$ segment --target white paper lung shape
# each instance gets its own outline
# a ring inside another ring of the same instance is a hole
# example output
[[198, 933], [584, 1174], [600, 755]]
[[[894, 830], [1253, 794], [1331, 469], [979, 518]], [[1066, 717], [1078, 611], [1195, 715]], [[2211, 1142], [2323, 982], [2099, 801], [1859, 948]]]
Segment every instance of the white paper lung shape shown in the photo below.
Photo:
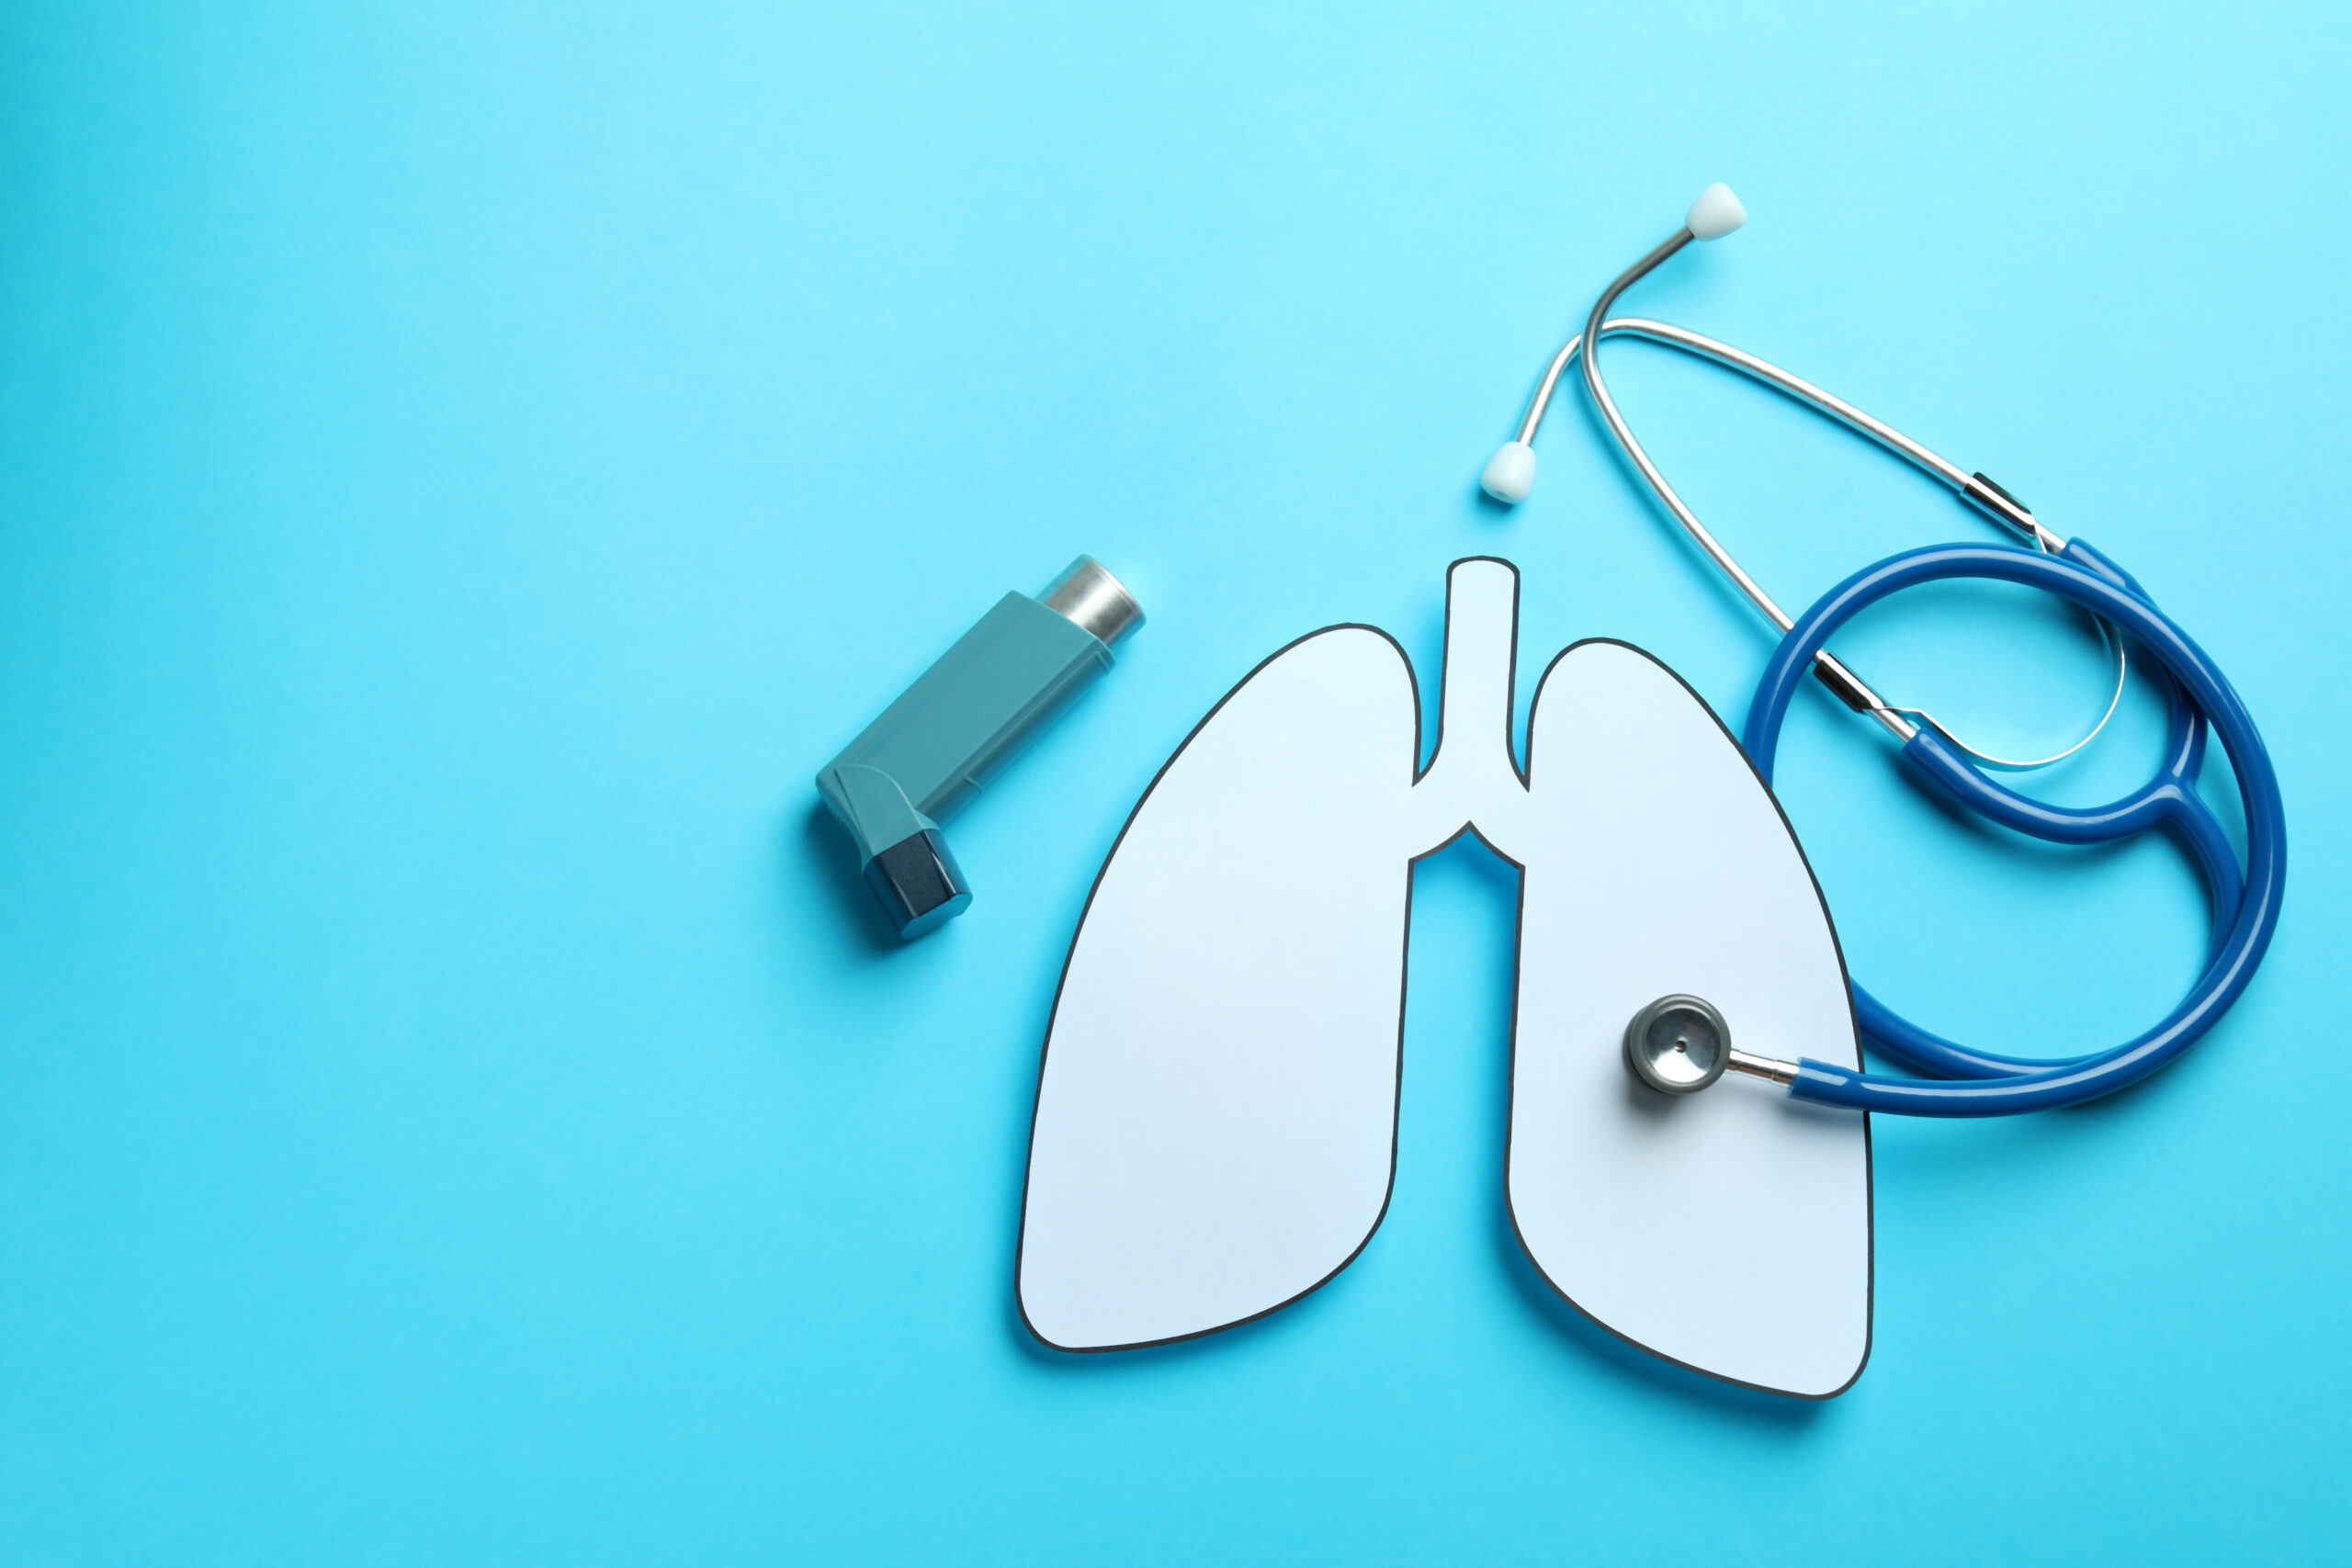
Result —
[[1675, 1100], [1636, 1084], [1621, 1061], [1625, 1021], [1659, 994], [1691, 991], [1718, 1006], [1744, 1050], [1860, 1064], [1843, 964], [1817, 886], [1777, 805], [1714, 715], [1666, 667], [1623, 643], [1580, 642], [1555, 659], [1537, 690], [1525, 778], [1509, 749], [1518, 574], [1508, 563], [1477, 558], [1451, 569], [1440, 745], [1418, 780], [1419, 701], [1408, 661], [1386, 634], [1363, 626], [1328, 627], [1281, 649], [1212, 709], [1144, 795], [1097, 879], [1066, 965], [1041, 1068], [1016, 1272], [1023, 1316], [1040, 1339], [1063, 1349], [1120, 1349], [1204, 1334], [1277, 1310], [1342, 1269], [1377, 1228], [1393, 1179], [1411, 862], [1470, 828], [1522, 868], [1507, 1194], [1517, 1233], [1544, 1277], [1595, 1321], [1645, 1348], [1713, 1375], [1797, 1395], [1831, 1395], [1858, 1375], [1870, 1342], [1871, 1236], [1867, 1119], [1796, 1103], [1770, 1085], [1739, 1078]]

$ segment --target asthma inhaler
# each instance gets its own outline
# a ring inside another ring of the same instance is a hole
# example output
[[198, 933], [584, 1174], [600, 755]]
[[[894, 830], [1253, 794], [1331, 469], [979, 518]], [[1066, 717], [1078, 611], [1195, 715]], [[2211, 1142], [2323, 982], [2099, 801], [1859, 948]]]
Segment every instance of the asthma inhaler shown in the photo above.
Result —
[[1070, 696], [1112, 667], [1112, 647], [1145, 620], [1135, 600], [1101, 563], [1082, 554], [1035, 599], [1010, 592], [816, 776], [817, 789], [860, 848], [864, 877], [900, 937], [912, 940], [963, 912], [973, 895], [937, 824], [967, 800]]

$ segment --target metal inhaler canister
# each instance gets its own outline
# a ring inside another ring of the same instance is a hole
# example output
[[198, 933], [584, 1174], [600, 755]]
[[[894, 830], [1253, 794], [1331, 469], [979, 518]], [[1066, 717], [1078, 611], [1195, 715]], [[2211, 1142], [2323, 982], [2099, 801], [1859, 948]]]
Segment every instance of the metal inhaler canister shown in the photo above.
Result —
[[1144, 622], [1142, 611], [1115, 578], [1090, 556], [1080, 556], [1037, 599], [1010, 592], [816, 776], [819, 792], [858, 844], [865, 879], [901, 938], [916, 938], [964, 911], [973, 894], [937, 825], [989, 779], [1068, 698], [1112, 667], [1114, 645]]

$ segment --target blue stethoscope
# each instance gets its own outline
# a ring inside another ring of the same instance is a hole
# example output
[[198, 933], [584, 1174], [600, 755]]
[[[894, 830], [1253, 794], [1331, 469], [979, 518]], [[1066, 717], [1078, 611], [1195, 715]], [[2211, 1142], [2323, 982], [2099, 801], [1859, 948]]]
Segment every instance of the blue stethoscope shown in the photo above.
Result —
[[[1702, 192], [1679, 231], [1615, 279], [1594, 304], [1582, 332], [1554, 356], [1514, 438], [1496, 453], [1481, 478], [1487, 493], [1509, 505], [1526, 498], [1535, 472], [1532, 442], [1567, 361], [1607, 336], [1630, 335], [1667, 344], [1745, 374], [1836, 420], [1925, 470], [2025, 539], [2027, 546], [1945, 544], [1899, 553], [1851, 575], [1798, 617], [1790, 617], [1724, 550], [1660, 473], [1615, 407], [1591, 352], [1579, 356], [1583, 381], [1597, 412], [1633, 468], [1690, 536], [1784, 635], [1758, 681], [1741, 740], [1768, 784], [1786, 711], [1808, 671], [1856, 712], [1874, 718], [1902, 741], [1904, 757], [1955, 800], [1986, 819], [2052, 842], [2087, 845], [2170, 826], [2188, 842], [2210, 886], [2214, 922], [2211, 958], [2188, 995], [2154, 1027], [2112, 1048], [2054, 1062], [1999, 1055], [1950, 1042], [1905, 1020], [1854, 984], [1856, 1019], [1870, 1042], [1929, 1077], [1902, 1078], [1805, 1058], [1789, 1063], [1733, 1050], [1725, 1023], [1702, 998], [1663, 997], [1627, 1026], [1626, 1060], [1638, 1077], [1668, 1093], [1702, 1089], [1729, 1069], [1785, 1085], [1793, 1098], [1867, 1111], [1947, 1117], [1998, 1115], [2064, 1107], [2116, 1091], [2164, 1067], [2212, 1026], [2240, 996], [2260, 964], [2278, 922], [2286, 869], [2283, 811], [2275, 772], [2250, 714], [2218, 668], [2125, 571], [2081, 540], [2061, 540], [1989, 478], [1965, 471], [1860, 410], [1759, 357], [1667, 322], [1606, 314], [1622, 293], [1693, 240], [1714, 240], [1744, 224], [1746, 210], [1724, 184]], [[2164, 764], [2139, 790], [2100, 807], [2071, 808], [2045, 804], [1995, 782], [1978, 764], [2029, 767], [1968, 748], [1920, 710], [1891, 707], [1825, 649], [1828, 637], [1860, 610], [1906, 587], [1954, 578], [1989, 579], [2041, 589], [2073, 602], [2117, 631], [2120, 694], [2123, 637], [2151, 654], [2164, 673], [2170, 715]], [[2235, 775], [2246, 817], [2246, 858], [2243, 872], [2222, 825], [2196, 793], [2208, 726], [2219, 737]]]

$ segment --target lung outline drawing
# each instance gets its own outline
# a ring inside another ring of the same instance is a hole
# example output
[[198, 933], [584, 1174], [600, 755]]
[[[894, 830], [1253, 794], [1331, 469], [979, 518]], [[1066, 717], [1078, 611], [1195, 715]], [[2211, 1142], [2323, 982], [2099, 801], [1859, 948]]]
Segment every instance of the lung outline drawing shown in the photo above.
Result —
[[1015, 1269], [1023, 1321], [1044, 1344], [1072, 1351], [1133, 1348], [1214, 1333], [1275, 1311], [1336, 1277], [1377, 1231], [1395, 1178], [1413, 863], [1471, 830], [1521, 871], [1505, 1193], [1515, 1231], [1542, 1278], [1588, 1317], [1639, 1348], [1713, 1377], [1806, 1398], [1842, 1393], [1867, 1360], [1873, 1287], [1868, 1118], [1800, 1104], [1752, 1079], [1671, 1100], [1634, 1082], [1618, 1055], [1625, 1021], [1654, 995], [1692, 990], [1722, 1007], [1744, 1049], [1860, 1063], [1849, 991], [1827, 908], [1780, 807], [1716, 716], [1670, 670], [1630, 645], [1600, 639], [1574, 643], [1547, 667], [1531, 708], [1526, 770], [1510, 752], [1518, 576], [1508, 561], [1472, 557], [1450, 568], [1438, 746], [1419, 772], [1420, 702], [1409, 660], [1388, 634], [1360, 625], [1324, 627], [1277, 650], [1214, 706], [1148, 785], [1099, 872], [1067, 957], [1041, 1059]]

